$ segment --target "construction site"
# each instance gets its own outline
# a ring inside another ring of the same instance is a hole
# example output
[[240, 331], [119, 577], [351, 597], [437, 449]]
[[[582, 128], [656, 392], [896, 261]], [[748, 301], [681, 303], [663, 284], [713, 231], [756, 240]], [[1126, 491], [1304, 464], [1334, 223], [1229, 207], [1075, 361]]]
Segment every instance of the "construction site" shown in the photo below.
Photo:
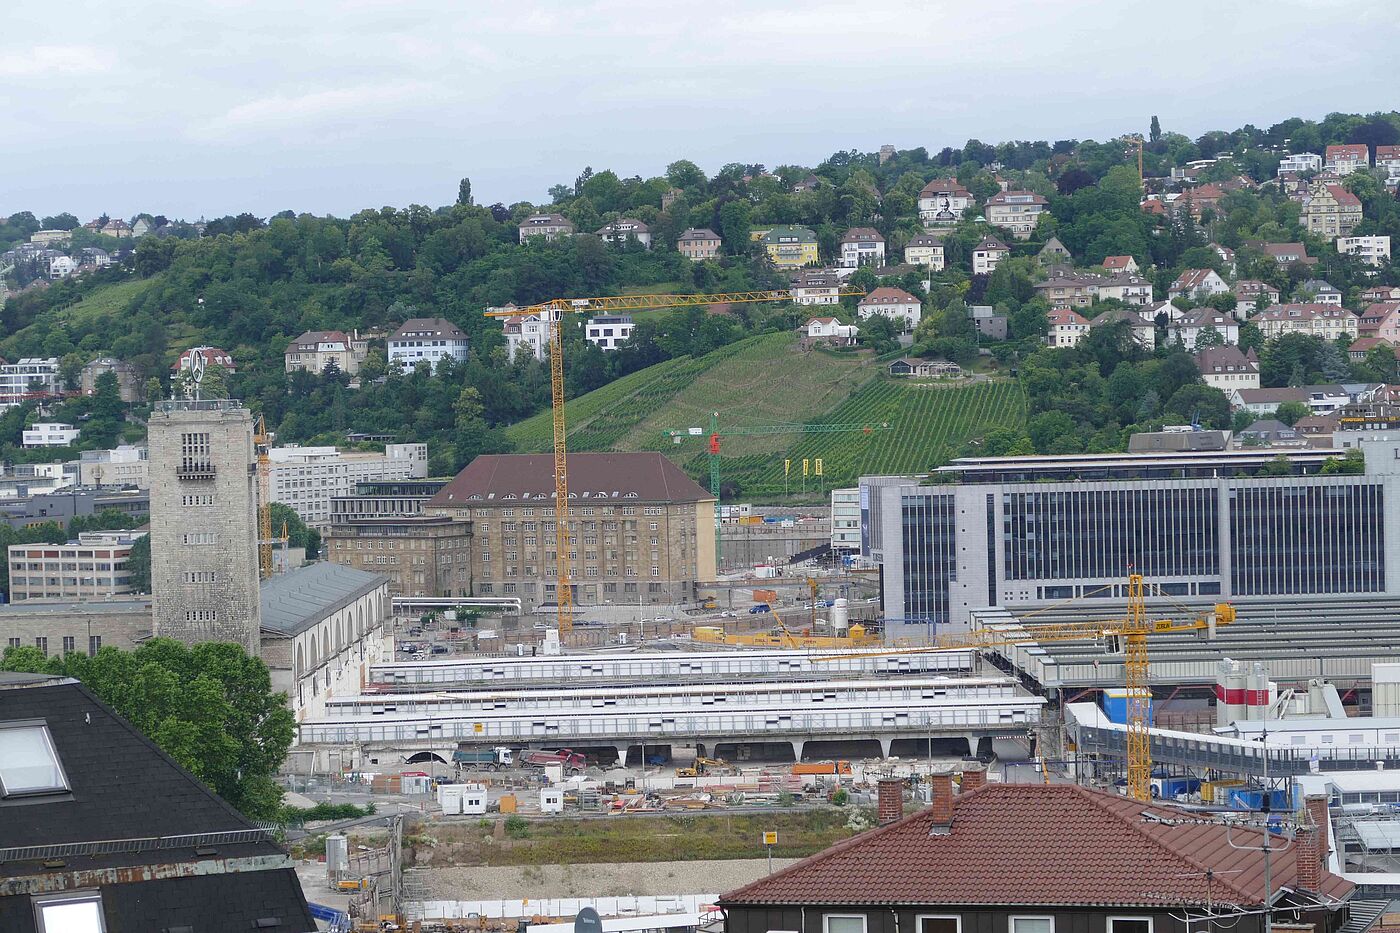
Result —
[[[392, 869], [368, 871], [327, 854], [325, 885], [352, 890], [345, 917], [365, 924], [387, 915], [426, 930], [565, 928], [582, 907], [598, 909], [607, 930], [695, 930], [713, 925], [716, 893], [772, 871], [771, 859], [803, 857], [870, 826], [892, 792], [915, 808], [931, 802], [951, 771], [969, 788], [986, 784], [1078, 784], [1143, 803], [1164, 799], [1211, 814], [1295, 810], [1308, 793], [1331, 797], [1335, 872], [1362, 885], [1400, 884], [1387, 870], [1400, 847], [1400, 781], [1377, 777], [1400, 765], [1400, 665], [1390, 664], [1400, 606], [1382, 597], [1336, 598], [1305, 610], [1282, 597], [1184, 601], [1139, 573], [1035, 610], [976, 609], [968, 626], [891, 629], [868, 594], [868, 568], [814, 562], [827, 547], [786, 553], [768, 565], [721, 575], [676, 616], [626, 619], [618, 607], [576, 606], [570, 521], [555, 521], [555, 604], [530, 610], [533, 628], [503, 617], [489, 640], [479, 631], [444, 657], [419, 654], [433, 639], [433, 617], [399, 619], [397, 641], [414, 640], [412, 658], [397, 645], [363, 671], [359, 694], [337, 696], [299, 723], [290, 779], [296, 791], [336, 802], [373, 803], [397, 822], [385, 846], [358, 841], [368, 851], [395, 851]], [[553, 391], [553, 502], [571, 502], [559, 324], [563, 314], [783, 298], [768, 291], [737, 296], [651, 296], [549, 303], [509, 315], [534, 314], [548, 325]], [[674, 443], [697, 439], [708, 449], [715, 527], [754, 525], [753, 516], [720, 511], [721, 432], [717, 412], [708, 425], [670, 431]], [[670, 883], [624, 866], [673, 864], [677, 857], [727, 860], [736, 873], [710, 888], [682, 867]], [[685, 845], [647, 843], [626, 826], [673, 827]], [[513, 870], [482, 892], [454, 869]], [[598, 866], [604, 874], [546, 875], [545, 866]], [[607, 879], [636, 876], [639, 889], [619, 891]], [[839, 424], [832, 429], [880, 431], [880, 425]], [[737, 820], [743, 842], [723, 841]]]

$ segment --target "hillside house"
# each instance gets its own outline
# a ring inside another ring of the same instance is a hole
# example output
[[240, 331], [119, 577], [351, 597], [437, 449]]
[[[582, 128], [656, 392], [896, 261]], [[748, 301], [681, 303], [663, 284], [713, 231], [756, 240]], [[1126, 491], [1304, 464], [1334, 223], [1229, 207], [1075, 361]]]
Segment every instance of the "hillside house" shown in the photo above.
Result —
[[1169, 324], [1168, 330], [1171, 339], [1180, 340], [1187, 352], [1195, 352], [1197, 341], [1201, 334], [1209, 328], [1219, 334], [1227, 345], [1237, 344], [1239, 337], [1239, 323], [1233, 315], [1220, 312], [1210, 308], [1196, 308], [1187, 312]]
[[588, 320], [585, 327], [585, 339], [605, 352], [617, 349], [630, 339], [635, 326], [630, 315], [618, 315], [601, 315]]
[[1317, 259], [1308, 255], [1303, 243], [1263, 243], [1253, 242], [1248, 245], [1258, 249], [1267, 255], [1280, 265], [1286, 266], [1296, 262], [1300, 262], [1309, 265], [1316, 264]]
[[1141, 346], [1150, 351], [1156, 347], [1156, 331], [1155, 324], [1133, 311], [1125, 309], [1116, 309], [1105, 312], [1090, 320], [1089, 325], [1091, 329], [1116, 324], [1121, 322], [1127, 325], [1134, 340]]
[[615, 246], [625, 245], [629, 240], [634, 240], [645, 248], [650, 250], [652, 242], [652, 236], [649, 226], [642, 221], [632, 218], [622, 218], [605, 225], [596, 231], [596, 235], [605, 242]]
[[933, 234], [920, 234], [911, 238], [906, 245], [904, 252], [904, 261], [909, 264], [925, 267], [936, 272], [945, 269], [945, 247], [941, 237]]
[[1017, 239], [1028, 239], [1036, 228], [1040, 217], [1048, 209], [1048, 201], [1042, 196], [1029, 191], [1001, 191], [987, 200], [984, 210], [984, 217], [989, 224], [1008, 230]]
[[1307, 406], [1313, 414], [1325, 414], [1339, 410], [1351, 402], [1351, 398], [1346, 389], [1339, 385], [1316, 385], [1314, 386], [1245, 389], [1235, 389], [1230, 394], [1231, 408], [1236, 411], [1243, 410], [1260, 417], [1269, 416], [1275, 413], [1279, 406], [1287, 402], [1297, 402]]
[[935, 179], [924, 186], [919, 195], [918, 204], [920, 221], [925, 228], [940, 226], [952, 226], [962, 217], [964, 212], [974, 202], [971, 193], [955, 179]]
[[1276, 839], [1269, 872], [1264, 870], [1263, 829], [1213, 822], [1198, 811], [1074, 785], [987, 783], [981, 772], [968, 769], [955, 795], [951, 773], [930, 776], [930, 807], [905, 818], [900, 780], [886, 779], [877, 783], [877, 827], [720, 897], [727, 933], [1130, 933], [1183, 933], [1206, 926], [1202, 910], [1229, 912], [1234, 933], [1261, 933], [1265, 928], [1262, 906], [1294, 912], [1312, 933], [1337, 933], [1349, 919], [1353, 883], [1328, 871], [1321, 823], [1327, 820], [1325, 797], [1310, 798], [1292, 843]]
[[548, 242], [561, 237], [572, 236], [576, 227], [571, 221], [557, 213], [544, 214], [529, 215], [520, 223], [518, 233], [519, 243], [523, 245], [532, 237], [541, 237]]
[[879, 286], [861, 299], [858, 304], [858, 315], [863, 320], [867, 320], [876, 315], [888, 317], [895, 321], [897, 331], [904, 333], [911, 333], [921, 320], [921, 303], [918, 298], [900, 288], [889, 286]]
[[1297, 289], [1297, 295], [1302, 296], [1308, 296], [1306, 300], [1311, 303], [1324, 304], [1336, 307], [1342, 307], [1342, 293], [1328, 282], [1320, 279], [1310, 279], [1301, 283]]
[[299, 370], [320, 374], [333, 364], [339, 371], [352, 375], [357, 374], [368, 350], [368, 342], [357, 335], [352, 336], [342, 331], [308, 331], [293, 340], [284, 351], [284, 370], [289, 373]]
[[1292, 303], [1272, 306], [1250, 318], [1250, 322], [1255, 324], [1267, 340], [1289, 333], [1299, 333], [1319, 337], [1331, 341], [1343, 336], [1355, 338], [1358, 334], [1358, 317], [1350, 311], [1333, 305], [1314, 303]]
[[1241, 280], [1236, 282], [1232, 289], [1236, 302], [1235, 313], [1237, 317], [1244, 317], [1257, 311], [1262, 296], [1265, 300], [1264, 304], [1269, 305], [1280, 303], [1280, 291], [1269, 284], [1256, 280]]
[[1122, 255], [1118, 256], [1107, 256], [1102, 263], [1103, 268], [1109, 273], [1125, 272], [1134, 274], [1139, 273], [1140, 269], [1134, 257], [1129, 255]]
[[79, 270], [79, 263], [71, 257], [64, 255], [60, 255], [49, 260], [48, 269], [48, 278], [56, 280], [75, 275]]
[[1324, 171], [1340, 176], [1345, 176], [1369, 167], [1369, 147], [1364, 144], [1340, 144], [1327, 146], [1325, 151]]
[[1353, 362], [1363, 362], [1370, 352], [1378, 347], [1384, 347], [1394, 349], [1395, 345], [1386, 339], [1368, 336], [1364, 336], [1356, 339], [1348, 348], [1348, 359]]
[[1010, 248], [994, 236], [987, 236], [974, 249], [972, 253], [972, 270], [974, 275], [983, 274], [990, 275], [1005, 257], [1010, 255]]
[[713, 231], [707, 228], [688, 228], [677, 240], [677, 249], [680, 254], [693, 261], [702, 261], [717, 258], [721, 245], [721, 238]]
[[902, 358], [890, 363], [888, 368], [890, 375], [901, 377], [924, 378], [943, 378], [960, 376], [963, 372], [958, 364], [946, 361], [937, 361]]
[[768, 230], [759, 238], [771, 263], [779, 269], [796, 269], [817, 264], [819, 260], [817, 239], [815, 233], [806, 227], [795, 225], [779, 225]]
[[1391, 237], [1387, 235], [1374, 235], [1370, 236], [1346, 236], [1337, 238], [1333, 244], [1339, 254], [1356, 256], [1361, 262], [1374, 267], [1382, 267], [1391, 261]]
[[546, 357], [546, 348], [548, 344], [548, 325], [538, 314], [529, 314], [503, 318], [503, 330], [507, 345], [508, 358], [514, 361], [521, 352], [525, 352], [542, 362]]
[[1064, 348], [1076, 346], [1089, 329], [1089, 321], [1078, 313], [1068, 308], [1059, 308], [1051, 311], [1048, 316], [1049, 327], [1046, 342], [1051, 347]]
[[234, 359], [227, 351], [212, 346], [203, 345], [187, 349], [180, 354], [172, 369], [180, 373], [190, 371], [194, 356], [197, 352], [202, 352], [207, 366], [218, 366], [231, 373], [238, 371]]
[[1154, 291], [1152, 283], [1148, 280], [1131, 272], [1122, 271], [1113, 273], [1099, 280], [1097, 286], [1097, 293], [1100, 300], [1116, 299], [1130, 305], [1145, 306], [1154, 303]]
[[1037, 254], [1037, 259], [1043, 263], [1072, 263], [1072, 256], [1070, 252], [1058, 238], [1052, 235]]
[[1213, 295], [1226, 293], [1231, 289], [1214, 269], [1188, 269], [1183, 271], [1169, 287], [1168, 299], [1183, 297], [1196, 301], [1202, 301]]
[[804, 270], [794, 276], [790, 290], [793, 302], [800, 305], [839, 305], [840, 296], [841, 278], [832, 270]]
[[1316, 153], [1305, 152], [1287, 155], [1280, 161], [1277, 171], [1278, 176], [1311, 172], [1315, 173], [1321, 170], [1323, 162], [1322, 157]]
[[1235, 389], [1256, 389], [1260, 387], [1259, 361], [1252, 347], [1247, 353], [1242, 353], [1237, 346], [1227, 345], [1200, 349], [1195, 353], [1193, 358], [1205, 384], [1220, 390], [1228, 395]]
[[1100, 279], [1095, 276], [1067, 273], [1060, 275], [1053, 275], [1045, 280], [1037, 283], [1033, 286], [1037, 297], [1044, 299], [1051, 308], [1085, 308], [1091, 305], [1099, 296]]
[[440, 317], [430, 318], [414, 318], [407, 320], [387, 338], [387, 359], [390, 364], [398, 363], [409, 371], [421, 361], [426, 361], [435, 368], [441, 359], [450, 358], [458, 362], [465, 362], [469, 354], [469, 339], [466, 333], [450, 321]]
[[1009, 332], [1009, 319], [1007, 315], [996, 313], [995, 308], [989, 305], [974, 305], [969, 308], [970, 316], [973, 324], [980, 335], [992, 340], [1006, 340]]
[[809, 320], [805, 326], [805, 335], [808, 341], [847, 346], [855, 345], [859, 330], [857, 326], [845, 324], [833, 317], [822, 317]]
[[868, 227], [855, 227], [847, 230], [840, 240], [840, 256], [838, 260], [838, 267], [853, 269], [863, 266], [881, 266], [885, 264], [886, 247], [885, 238], [875, 229]]
[[1375, 149], [1375, 168], [1384, 170], [1387, 174], [1386, 185], [1393, 188], [1400, 184], [1400, 145], [1377, 145]]
[[1359, 300], [1366, 303], [1387, 302], [1400, 302], [1400, 286], [1381, 285], [1369, 287], [1361, 291], [1359, 295]]
[[1308, 232], [1327, 238], [1347, 237], [1362, 220], [1362, 205], [1357, 197], [1341, 185], [1321, 182], [1315, 182], [1310, 188], [1302, 206], [1300, 221]]
[[1372, 303], [1363, 311], [1358, 320], [1358, 334], [1362, 337], [1379, 338], [1400, 346], [1400, 301]]

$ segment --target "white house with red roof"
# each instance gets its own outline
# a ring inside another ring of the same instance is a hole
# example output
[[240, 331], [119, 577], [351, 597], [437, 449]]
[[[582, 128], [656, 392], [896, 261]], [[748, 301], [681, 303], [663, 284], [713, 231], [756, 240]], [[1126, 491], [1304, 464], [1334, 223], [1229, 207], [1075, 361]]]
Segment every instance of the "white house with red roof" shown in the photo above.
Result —
[[1168, 298], [1185, 297], [1195, 300], [1203, 300], [1213, 295], [1228, 293], [1230, 289], [1226, 282], [1212, 269], [1187, 269], [1182, 272], [1168, 289]]
[[842, 268], [854, 269], [863, 266], [881, 266], [885, 265], [886, 247], [885, 238], [872, 227], [854, 227], [847, 230], [840, 240], [840, 257], [837, 264]]
[[1387, 173], [1386, 185], [1392, 187], [1400, 185], [1400, 145], [1378, 145], [1375, 149], [1375, 164], [1378, 169], [1384, 169]]
[[1102, 263], [1103, 268], [1110, 272], [1120, 272], [1139, 273], [1140, 269], [1134, 257], [1130, 255], [1107, 256]]
[[898, 330], [905, 333], [912, 332], [921, 319], [922, 308], [920, 300], [903, 289], [890, 286], [879, 286], [859, 301], [857, 308], [859, 317], [864, 321], [878, 315], [890, 318], [895, 321]]
[[1226, 344], [1237, 344], [1239, 337], [1239, 323], [1233, 315], [1224, 313], [1211, 308], [1196, 308], [1185, 313], [1170, 324], [1168, 329], [1173, 338], [1180, 339], [1187, 352], [1195, 352], [1198, 340], [1203, 332], [1210, 328], [1218, 333]]
[[1339, 144], [1326, 146], [1323, 170], [1343, 177], [1369, 167], [1370, 152], [1366, 144]]
[[1058, 348], [1075, 347], [1089, 329], [1089, 321], [1071, 308], [1058, 308], [1051, 311], [1048, 316], [1049, 326], [1046, 341], [1048, 346]]

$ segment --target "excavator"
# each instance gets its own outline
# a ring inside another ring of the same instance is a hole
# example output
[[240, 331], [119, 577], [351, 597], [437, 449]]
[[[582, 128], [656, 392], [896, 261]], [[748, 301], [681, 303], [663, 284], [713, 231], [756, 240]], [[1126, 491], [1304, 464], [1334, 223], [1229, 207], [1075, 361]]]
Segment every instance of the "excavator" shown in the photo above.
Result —
[[710, 768], [722, 768], [727, 767], [727, 762], [722, 759], [715, 759], [704, 757], [697, 757], [693, 766], [680, 768], [676, 772], [676, 777], [697, 777], [705, 775]]

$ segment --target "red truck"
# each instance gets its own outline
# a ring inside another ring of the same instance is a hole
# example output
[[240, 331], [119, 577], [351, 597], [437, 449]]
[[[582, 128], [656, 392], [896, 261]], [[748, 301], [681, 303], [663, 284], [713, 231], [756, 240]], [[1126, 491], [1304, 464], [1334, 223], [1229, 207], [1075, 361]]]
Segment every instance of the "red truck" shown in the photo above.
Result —
[[552, 750], [526, 751], [519, 758], [521, 763], [529, 765], [543, 766], [551, 764], [562, 764], [567, 771], [580, 771], [586, 768], [586, 760], [584, 755], [569, 749]]

